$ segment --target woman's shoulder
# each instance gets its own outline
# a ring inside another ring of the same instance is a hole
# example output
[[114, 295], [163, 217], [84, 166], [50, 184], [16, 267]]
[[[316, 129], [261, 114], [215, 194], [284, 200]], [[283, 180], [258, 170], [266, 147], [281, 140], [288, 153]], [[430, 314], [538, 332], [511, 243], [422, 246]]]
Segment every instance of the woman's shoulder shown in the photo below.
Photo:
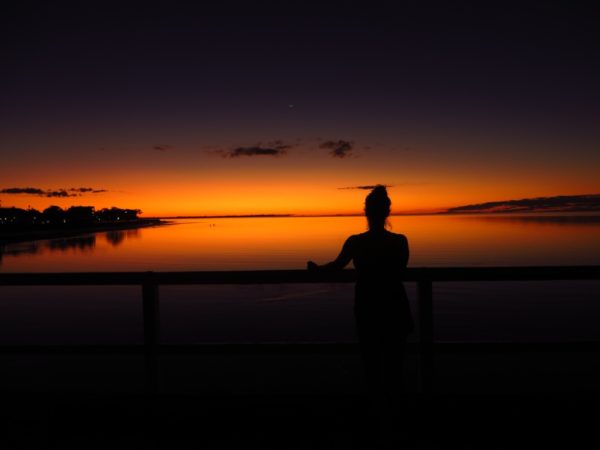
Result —
[[388, 230], [388, 235], [390, 239], [391, 239], [395, 242], [401, 244], [406, 244], [409, 242], [408, 241], [407, 237], [403, 234], [390, 232]]
[[404, 234], [398, 233], [394, 233], [390, 232], [390, 234], [394, 236], [394, 238], [398, 239], [399, 240], [407, 240], [407, 238]]
[[346, 239], [346, 243], [348, 243], [350, 244], [362, 241], [364, 238], [365, 233], [362, 233], [358, 234], [351, 235]]
[[374, 241], [379, 242], [386, 242], [392, 245], [407, 245], [408, 241], [404, 234], [396, 233], [391, 232], [386, 230], [383, 234], [374, 234], [368, 231], [363, 233], [352, 235], [346, 240], [347, 244], [352, 245], [371, 245]]
[[367, 237], [367, 233], [362, 233], [358, 234], [354, 234], [349, 236], [346, 240], [344, 245], [349, 248], [351, 248], [355, 249], [367, 244], [368, 240]]
[[388, 230], [386, 230], [386, 235], [393, 239], [405, 240], [407, 239], [405, 235], [400, 233], [395, 233]]

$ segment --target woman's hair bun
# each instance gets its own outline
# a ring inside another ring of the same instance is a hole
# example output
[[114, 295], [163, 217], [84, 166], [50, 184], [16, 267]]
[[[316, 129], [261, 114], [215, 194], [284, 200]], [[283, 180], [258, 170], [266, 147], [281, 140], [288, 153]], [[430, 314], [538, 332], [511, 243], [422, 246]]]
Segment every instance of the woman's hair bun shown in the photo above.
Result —
[[390, 213], [391, 200], [388, 196], [386, 186], [384, 185], [376, 185], [367, 196], [365, 202], [365, 212], [368, 218], [386, 218]]
[[369, 196], [378, 197], [383, 197], [388, 198], [386, 186], [384, 185], [376, 185], [372, 190], [369, 195]]

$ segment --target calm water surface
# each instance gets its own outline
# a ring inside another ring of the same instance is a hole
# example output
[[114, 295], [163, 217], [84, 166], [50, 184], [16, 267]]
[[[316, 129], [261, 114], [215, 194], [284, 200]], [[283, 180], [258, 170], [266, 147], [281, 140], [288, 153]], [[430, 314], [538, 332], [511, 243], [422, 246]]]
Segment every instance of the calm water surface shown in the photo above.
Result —
[[[172, 221], [170, 225], [124, 231], [115, 231], [68, 238], [7, 245], [1, 250], [0, 270], [4, 272], [90, 271], [137, 271], [283, 269], [304, 269], [308, 259], [324, 262], [335, 258], [347, 236], [365, 231], [365, 220], [361, 217], [318, 217], [312, 218], [193, 219]], [[408, 237], [411, 249], [410, 266], [578, 265], [600, 264], [600, 216], [554, 215], [457, 216], [395, 216], [390, 220], [393, 231], [403, 233]]]
[[[6, 245], [1, 249], [0, 272], [14, 272], [241, 270], [248, 269], [303, 269], [308, 259], [323, 263], [335, 258], [347, 236], [365, 231], [365, 220], [361, 217], [319, 217], [306, 218], [194, 219], [173, 221], [170, 225], [124, 231], [105, 232], [69, 238]], [[161, 333], [164, 342], [313, 341], [350, 341], [355, 339], [352, 312], [352, 285], [321, 284], [317, 285], [246, 286], [170, 286], [161, 288]], [[544, 215], [436, 216], [397, 216], [391, 218], [392, 230], [407, 235], [411, 248], [410, 266], [600, 265], [600, 215]], [[439, 340], [575, 340], [600, 338], [600, 282], [550, 282], [472, 283], [434, 283], [436, 335]], [[96, 343], [139, 342], [142, 336], [140, 291], [138, 287], [10, 287], [0, 288], [0, 343]], [[414, 309], [415, 287], [411, 282], [406, 284]]]

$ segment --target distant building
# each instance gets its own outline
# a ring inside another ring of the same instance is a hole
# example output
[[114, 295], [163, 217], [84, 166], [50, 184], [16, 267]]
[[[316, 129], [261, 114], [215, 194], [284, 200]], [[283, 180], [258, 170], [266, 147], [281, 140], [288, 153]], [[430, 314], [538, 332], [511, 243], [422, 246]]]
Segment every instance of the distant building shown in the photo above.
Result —
[[0, 226], [25, 226], [42, 223], [42, 214], [38, 211], [34, 209], [24, 209], [13, 207], [9, 208], [0, 208]]
[[106, 208], [101, 210], [96, 213], [96, 216], [100, 221], [111, 222], [138, 220], [138, 215], [142, 211], [138, 209], [124, 209], [113, 207], [111, 208]]
[[96, 223], [109, 223], [134, 221], [139, 220], [138, 216], [142, 210], [136, 209], [106, 208], [98, 211], [92, 206], [74, 206], [64, 210], [58, 206], [53, 205], [40, 212], [34, 209], [23, 209], [14, 207], [4, 208], [0, 207], [0, 229], [15, 231], [20, 230], [48, 228], [82, 227], [91, 226]]
[[65, 213], [66, 223], [79, 226], [82, 225], [89, 225], [97, 221], [95, 215], [95, 208], [92, 206], [75, 206], [69, 208]]

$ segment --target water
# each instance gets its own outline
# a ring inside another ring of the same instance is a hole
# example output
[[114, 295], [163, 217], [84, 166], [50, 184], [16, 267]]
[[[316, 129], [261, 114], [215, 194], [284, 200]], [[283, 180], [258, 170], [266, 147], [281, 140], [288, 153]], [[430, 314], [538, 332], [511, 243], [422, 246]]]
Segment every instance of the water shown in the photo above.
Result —
[[[122, 231], [114, 231], [67, 238], [6, 245], [0, 252], [0, 272], [144, 271], [279, 269], [304, 269], [308, 259], [321, 263], [333, 259], [339, 251], [346, 237], [365, 230], [365, 220], [361, 217], [334, 217], [298, 218], [280, 218], [196, 219], [174, 220], [171, 225]], [[407, 235], [411, 250], [410, 266], [458, 266], [583, 265], [600, 264], [600, 215], [564, 215], [400, 216], [390, 218], [392, 230]]]
[[[67, 238], [5, 245], [0, 251], [0, 272], [16, 272], [242, 270], [251, 269], [304, 269], [307, 259], [323, 263], [335, 258], [347, 236], [364, 231], [366, 222], [360, 217], [196, 219], [175, 220], [168, 225], [133, 230], [105, 232]], [[320, 284], [315, 285], [247, 286], [166, 286], [161, 288], [161, 333], [164, 342], [332, 341], [355, 340], [352, 316], [352, 285]], [[410, 266], [516, 266], [539, 265], [600, 265], [600, 215], [546, 214], [542, 215], [400, 216], [390, 218], [392, 229], [407, 235], [411, 251]], [[438, 283], [434, 284], [436, 336], [438, 340], [583, 340], [600, 338], [597, 324], [600, 320], [600, 282], [547, 282], [473, 283]], [[0, 343], [105, 343], [140, 342], [142, 336], [140, 290], [136, 287], [5, 287], [0, 289]], [[415, 291], [413, 283], [406, 284], [414, 309]]]

